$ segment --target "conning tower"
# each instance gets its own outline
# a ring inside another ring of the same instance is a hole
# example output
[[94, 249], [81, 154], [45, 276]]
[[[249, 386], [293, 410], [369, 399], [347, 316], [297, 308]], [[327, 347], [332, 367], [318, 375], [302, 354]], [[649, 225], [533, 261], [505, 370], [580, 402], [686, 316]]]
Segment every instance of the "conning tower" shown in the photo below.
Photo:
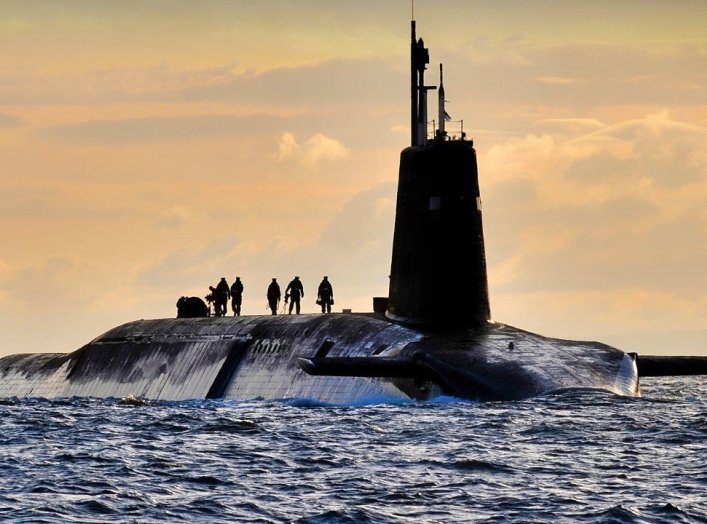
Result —
[[427, 92], [437, 87], [424, 85], [424, 72], [429, 61], [429, 53], [422, 39], [416, 40], [415, 20], [411, 24], [411, 146], [401, 151], [387, 317], [397, 321], [434, 327], [474, 327], [490, 320], [490, 312], [477, 164], [473, 141], [467, 140], [464, 133], [450, 137], [445, 128], [446, 113], [441, 68], [438, 110], [440, 123], [430, 140], [427, 136]]

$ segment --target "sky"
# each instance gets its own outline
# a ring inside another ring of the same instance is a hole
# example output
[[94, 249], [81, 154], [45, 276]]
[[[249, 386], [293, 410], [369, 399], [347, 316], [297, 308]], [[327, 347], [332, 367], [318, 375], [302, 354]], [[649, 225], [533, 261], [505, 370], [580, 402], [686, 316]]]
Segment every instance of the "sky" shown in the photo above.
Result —
[[[174, 317], [179, 296], [202, 296], [223, 276], [245, 282], [243, 314], [266, 314], [265, 289], [274, 276], [284, 285], [297, 274], [304, 284], [303, 312], [315, 312], [316, 287], [324, 274], [333, 282], [337, 307], [370, 312], [373, 296], [387, 296], [399, 153], [409, 142], [409, 1], [257, 0], [147, 1], [3, 0], [0, 17], [0, 354], [72, 351], [116, 325], [137, 319]], [[703, 1], [418, 0], [414, 5], [418, 32], [430, 49], [432, 84], [439, 61], [444, 63], [447, 110], [474, 141], [478, 157], [493, 319], [550, 337], [599, 341], [644, 354], [707, 354], [707, 3]]]

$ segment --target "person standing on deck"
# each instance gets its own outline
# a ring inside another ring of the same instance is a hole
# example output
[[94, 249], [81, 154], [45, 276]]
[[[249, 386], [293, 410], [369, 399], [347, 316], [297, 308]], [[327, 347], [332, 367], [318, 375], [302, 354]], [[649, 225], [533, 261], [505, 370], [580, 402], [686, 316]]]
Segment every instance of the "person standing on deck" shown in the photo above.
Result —
[[289, 297], [290, 301], [289, 310], [289, 314], [291, 314], [294, 306], [296, 306], [296, 314], [300, 314], [300, 300], [304, 295], [303, 286], [298, 276], [295, 276], [293, 280], [289, 283], [286, 289], [286, 297]]
[[231, 304], [234, 316], [240, 316], [241, 310], [242, 298], [242, 294], [244, 290], [244, 287], [239, 277], [238, 276], [230, 288], [231, 300]]
[[269, 286], [267, 292], [268, 304], [273, 316], [277, 314], [277, 309], [281, 296], [281, 292], [280, 287], [276, 280], [276, 278], [272, 278], [272, 281]]
[[331, 313], [331, 307], [334, 303], [333, 294], [333, 289], [330, 282], [328, 281], [328, 277], [324, 276], [322, 281], [319, 285], [318, 290], [318, 297], [317, 304], [321, 305], [322, 313]]
[[225, 278], [226, 277], [222, 277], [216, 287], [215, 292], [216, 316], [225, 316], [227, 311], [227, 305], [230, 294], [230, 288]]

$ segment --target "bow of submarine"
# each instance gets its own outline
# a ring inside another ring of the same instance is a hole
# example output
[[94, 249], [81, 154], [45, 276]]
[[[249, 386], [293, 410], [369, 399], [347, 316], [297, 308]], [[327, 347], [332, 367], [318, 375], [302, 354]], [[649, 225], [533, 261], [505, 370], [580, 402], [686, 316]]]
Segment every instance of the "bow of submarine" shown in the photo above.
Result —
[[299, 365], [308, 374], [322, 376], [384, 377], [412, 398], [430, 398], [443, 395], [472, 400], [519, 400], [554, 391], [572, 388], [600, 389], [623, 395], [636, 395], [640, 392], [635, 357], [605, 344], [548, 338], [503, 324], [490, 322], [483, 326], [449, 331], [432, 331], [418, 330], [421, 336], [398, 351], [372, 356], [346, 357], [304, 357], [299, 359]]

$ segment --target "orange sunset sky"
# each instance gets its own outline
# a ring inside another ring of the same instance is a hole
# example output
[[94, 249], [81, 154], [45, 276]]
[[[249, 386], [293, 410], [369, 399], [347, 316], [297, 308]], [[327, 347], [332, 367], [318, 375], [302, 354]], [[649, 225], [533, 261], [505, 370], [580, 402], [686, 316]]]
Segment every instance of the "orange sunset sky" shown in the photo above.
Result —
[[[245, 283], [244, 314], [266, 314], [265, 289], [273, 275], [283, 284], [299, 274], [305, 284], [304, 312], [315, 312], [316, 284], [328, 274], [335, 288], [336, 308], [371, 311], [371, 297], [387, 295], [399, 151], [409, 143], [409, 0], [370, 1], [2, 1], [0, 11], [0, 354], [73, 350], [117, 324], [141, 318], [173, 317], [179, 295], [205, 296], [208, 285], [240, 275]], [[606, 342], [629, 352], [707, 355], [707, 1], [487, 1], [418, 0], [414, 6], [419, 32], [431, 52], [429, 83], [436, 83], [437, 63], [444, 61], [448, 111], [474, 139], [478, 154], [493, 319], [546, 335]]]

